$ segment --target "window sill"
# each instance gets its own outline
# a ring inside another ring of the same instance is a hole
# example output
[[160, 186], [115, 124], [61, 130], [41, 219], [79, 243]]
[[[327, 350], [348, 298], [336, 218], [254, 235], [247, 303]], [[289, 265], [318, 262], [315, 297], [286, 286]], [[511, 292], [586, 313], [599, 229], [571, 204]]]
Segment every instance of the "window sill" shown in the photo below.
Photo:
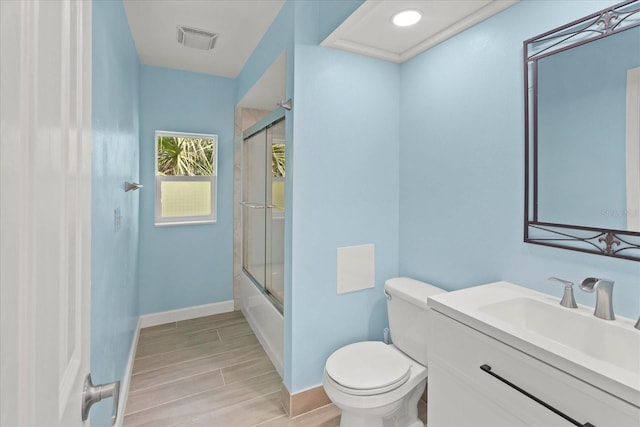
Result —
[[154, 223], [155, 227], [177, 226], [190, 225], [212, 224], [214, 224], [218, 221], [216, 220], [203, 220], [199, 221], [186, 221], [166, 222], [162, 222], [158, 223], [158, 222]]

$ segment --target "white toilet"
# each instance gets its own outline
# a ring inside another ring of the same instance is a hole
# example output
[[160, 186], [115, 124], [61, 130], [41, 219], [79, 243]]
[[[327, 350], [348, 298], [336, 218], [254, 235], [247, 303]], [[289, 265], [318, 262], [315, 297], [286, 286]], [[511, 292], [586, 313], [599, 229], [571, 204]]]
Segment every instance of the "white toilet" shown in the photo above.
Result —
[[427, 297], [445, 292], [439, 288], [413, 279], [400, 277], [387, 280], [385, 284], [385, 292], [387, 296], [388, 317], [393, 345], [388, 345], [382, 342], [372, 341], [354, 343], [338, 349], [328, 359], [325, 366], [323, 384], [325, 391], [334, 404], [342, 410], [340, 427], [423, 427], [423, 423], [418, 419], [417, 404], [426, 385], [427, 371]]

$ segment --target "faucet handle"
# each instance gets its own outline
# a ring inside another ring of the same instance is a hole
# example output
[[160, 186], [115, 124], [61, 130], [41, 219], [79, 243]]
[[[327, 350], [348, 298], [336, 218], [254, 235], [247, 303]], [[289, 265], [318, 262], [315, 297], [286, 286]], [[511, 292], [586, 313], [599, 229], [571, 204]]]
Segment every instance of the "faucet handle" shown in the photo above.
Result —
[[566, 280], [555, 277], [549, 277], [548, 280], [551, 281], [557, 281], [562, 283], [566, 286], [572, 287], [574, 284], [575, 283]]
[[567, 281], [559, 278], [553, 277], [549, 277], [548, 280], [552, 281], [556, 281], [564, 284], [564, 293], [560, 303], [561, 306], [569, 308], [576, 308], [578, 307], [574, 298], [573, 291], [573, 282]]

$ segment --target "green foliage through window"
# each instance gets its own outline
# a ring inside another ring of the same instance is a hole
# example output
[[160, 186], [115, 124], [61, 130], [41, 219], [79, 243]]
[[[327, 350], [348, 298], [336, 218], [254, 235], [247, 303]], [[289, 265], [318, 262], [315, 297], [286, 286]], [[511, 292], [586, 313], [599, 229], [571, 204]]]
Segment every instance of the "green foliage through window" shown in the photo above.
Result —
[[183, 176], [212, 176], [216, 174], [213, 168], [214, 162], [213, 155], [214, 139], [210, 138], [171, 136], [158, 135], [158, 150], [157, 155], [158, 175]]
[[176, 133], [157, 131], [155, 139], [156, 153], [155, 202], [155, 225], [181, 225], [195, 223], [216, 223], [217, 171], [217, 135], [186, 133]]
[[272, 177], [285, 177], [285, 144], [279, 143], [273, 143], [272, 146]]

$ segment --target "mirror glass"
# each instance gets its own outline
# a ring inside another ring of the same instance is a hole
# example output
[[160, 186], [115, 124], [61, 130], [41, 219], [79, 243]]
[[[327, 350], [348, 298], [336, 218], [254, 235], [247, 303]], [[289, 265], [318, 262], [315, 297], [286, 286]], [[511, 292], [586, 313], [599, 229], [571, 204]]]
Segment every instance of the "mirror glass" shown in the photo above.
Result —
[[525, 241], [559, 247], [640, 260], [640, 135], [640, 1], [628, 1], [532, 39], [525, 42], [525, 90], [527, 114], [526, 132], [527, 152], [527, 184]]
[[640, 26], [542, 59], [538, 63], [538, 219], [545, 222], [624, 230], [640, 231], [640, 224], [633, 220], [640, 216], [640, 206], [627, 206], [627, 172], [636, 173], [640, 166], [640, 158], [633, 159], [634, 170], [626, 171], [626, 104], [628, 75], [633, 76], [632, 70], [640, 68]]

